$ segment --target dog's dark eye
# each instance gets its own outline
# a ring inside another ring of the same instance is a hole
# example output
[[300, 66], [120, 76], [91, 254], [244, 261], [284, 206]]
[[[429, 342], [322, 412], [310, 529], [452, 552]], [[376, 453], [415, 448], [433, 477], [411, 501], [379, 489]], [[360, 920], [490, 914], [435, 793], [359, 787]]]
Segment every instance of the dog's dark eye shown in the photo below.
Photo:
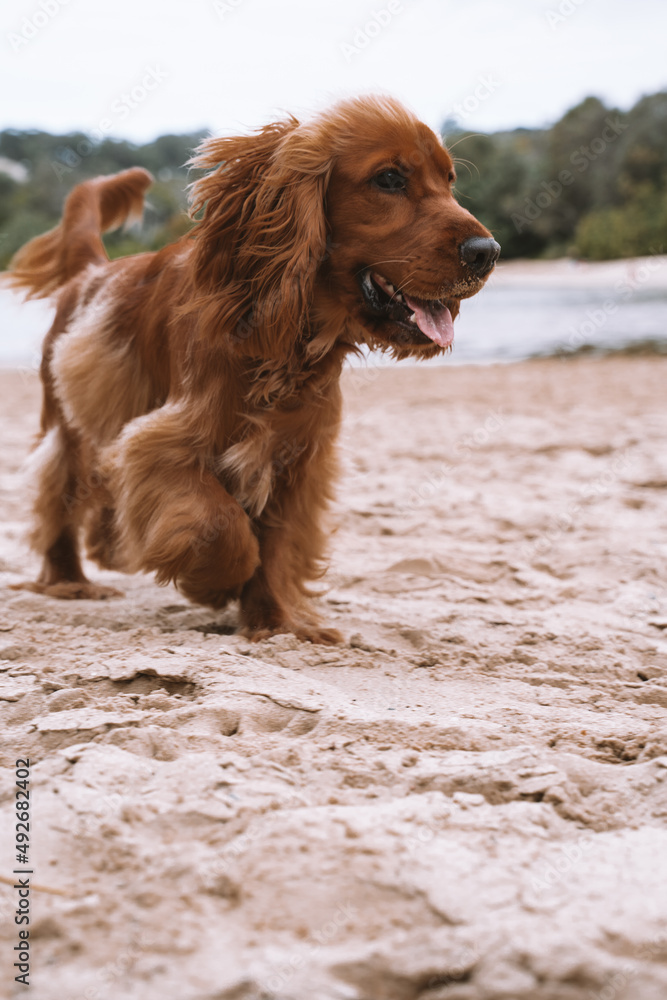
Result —
[[378, 174], [372, 179], [372, 183], [377, 187], [384, 191], [397, 191], [405, 189], [407, 182], [407, 178], [397, 170], [386, 170]]
[[454, 171], [450, 171], [448, 175], [448, 180], [450, 184], [451, 184], [455, 183], [456, 179], [456, 175], [455, 175]]

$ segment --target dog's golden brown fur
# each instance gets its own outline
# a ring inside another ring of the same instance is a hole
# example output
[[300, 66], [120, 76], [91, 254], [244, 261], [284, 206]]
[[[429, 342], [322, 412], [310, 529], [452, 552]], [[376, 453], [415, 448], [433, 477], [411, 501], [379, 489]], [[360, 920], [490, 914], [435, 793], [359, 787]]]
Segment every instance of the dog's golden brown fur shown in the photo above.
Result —
[[57, 295], [57, 314], [45, 341], [41, 371], [44, 389], [40, 440], [33, 455], [37, 494], [32, 544], [45, 561], [34, 590], [59, 597], [101, 598], [111, 592], [85, 578], [78, 553], [81, 534], [89, 555], [103, 567], [125, 571], [154, 571], [159, 583], [173, 582], [190, 600], [219, 609], [238, 597], [244, 632], [254, 638], [283, 630], [320, 643], [338, 641], [338, 633], [322, 627], [309, 601], [309, 583], [322, 574], [326, 537], [323, 521], [336, 472], [335, 444], [341, 413], [339, 379], [344, 358], [364, 344], [400, 356], [432, 357], [448, 348], [460, 300], [480, 289], [499, 251], [487, 230], [453, 199], [453, 161], [434, 134], [399, 104], [390, 99], [366, 98], [344, 102], [304, 125], [290, 118], [247, 136], [206, 140], [192, 163], [208, 172], [193, 184], [192, 213], [201, 218], [186, 237], [162, 250], [108, 262], [100, 234], [139, 212], [151, 175], [139, 168], [82, 183], [69, 194], [60, 226], [23, 247], [11, 265], [14, 284], [33, 296]]

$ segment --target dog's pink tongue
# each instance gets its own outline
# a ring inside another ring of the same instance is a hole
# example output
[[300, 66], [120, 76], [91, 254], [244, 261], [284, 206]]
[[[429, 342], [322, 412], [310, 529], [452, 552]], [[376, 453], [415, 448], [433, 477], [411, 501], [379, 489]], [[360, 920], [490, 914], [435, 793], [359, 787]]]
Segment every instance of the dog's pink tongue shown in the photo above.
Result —
[[420, 331], [440, 347], [449, 347], [454, 340], [454, 330], [453, 321], [450, 310], [445, 306], [439, 303], [433, 303], [431, 308], [425, 308], [416, 300], [403, 293], [405, 302], [415, 315], [415, 319]]

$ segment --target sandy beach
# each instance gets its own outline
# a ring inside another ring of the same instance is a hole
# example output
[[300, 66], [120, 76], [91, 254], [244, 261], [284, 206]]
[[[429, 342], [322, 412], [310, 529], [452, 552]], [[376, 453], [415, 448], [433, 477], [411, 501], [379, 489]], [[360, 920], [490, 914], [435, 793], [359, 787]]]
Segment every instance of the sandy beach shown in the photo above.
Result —
[[219, 614], [189, 605], [174, 588], [159, 589], [149, 577], [124, 577], [90, 568], [92, 577], [123, 589], [125, 597], [103, 602], [61, 602], [8, 588], [38, 571], [23, 539], [29, 512], [20, 469], [37, 426], [40, 390], [34, 374], [0, 373], [0, 588], [0, 710], [2, 721], [2, 875], [14, 877], [14, 760], [29, 757], [32, 764], [31, 992], [13, 981], [16, 889], [0, 884], [2, 996], [75, 1000], [663, 1000], [667, 994], [667, 521], [667, 358], [609, 357], [535, 361], [492, 366], [364, 368], [348, 372], [337, 524], [321, 604], [326, 619], [347, 637], [340, 648], [318, 648], [283, 635], [255, 645], [235, 635], [236, 609]]

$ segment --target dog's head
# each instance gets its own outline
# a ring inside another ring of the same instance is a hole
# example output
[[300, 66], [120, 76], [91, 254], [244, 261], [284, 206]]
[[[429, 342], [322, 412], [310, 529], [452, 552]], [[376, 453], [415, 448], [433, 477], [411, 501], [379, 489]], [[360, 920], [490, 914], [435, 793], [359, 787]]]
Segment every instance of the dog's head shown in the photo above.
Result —
[[293, 119], [266, 127], [254, 136], [207, 140], [192, 164], [214, 170], [194, 184], [193, 210], [204, 214], [195, 231], [195, 277], [204, 296], [200, 307], [218, 329], [226, 328], [238, 350], [263, 359], [289, 359], [298, 343], [343, 339], [352, 346], [362, 342], [403, 355], [431, 356], [449, 349], [460, 301], [478, 292], [496, 263], [500, 248], [486, 228], [456, 202], [451, 188], [455, 180], [453, 161], [436, 135], [395, 100], [371, 97], [345, 101], [304, 125]]

